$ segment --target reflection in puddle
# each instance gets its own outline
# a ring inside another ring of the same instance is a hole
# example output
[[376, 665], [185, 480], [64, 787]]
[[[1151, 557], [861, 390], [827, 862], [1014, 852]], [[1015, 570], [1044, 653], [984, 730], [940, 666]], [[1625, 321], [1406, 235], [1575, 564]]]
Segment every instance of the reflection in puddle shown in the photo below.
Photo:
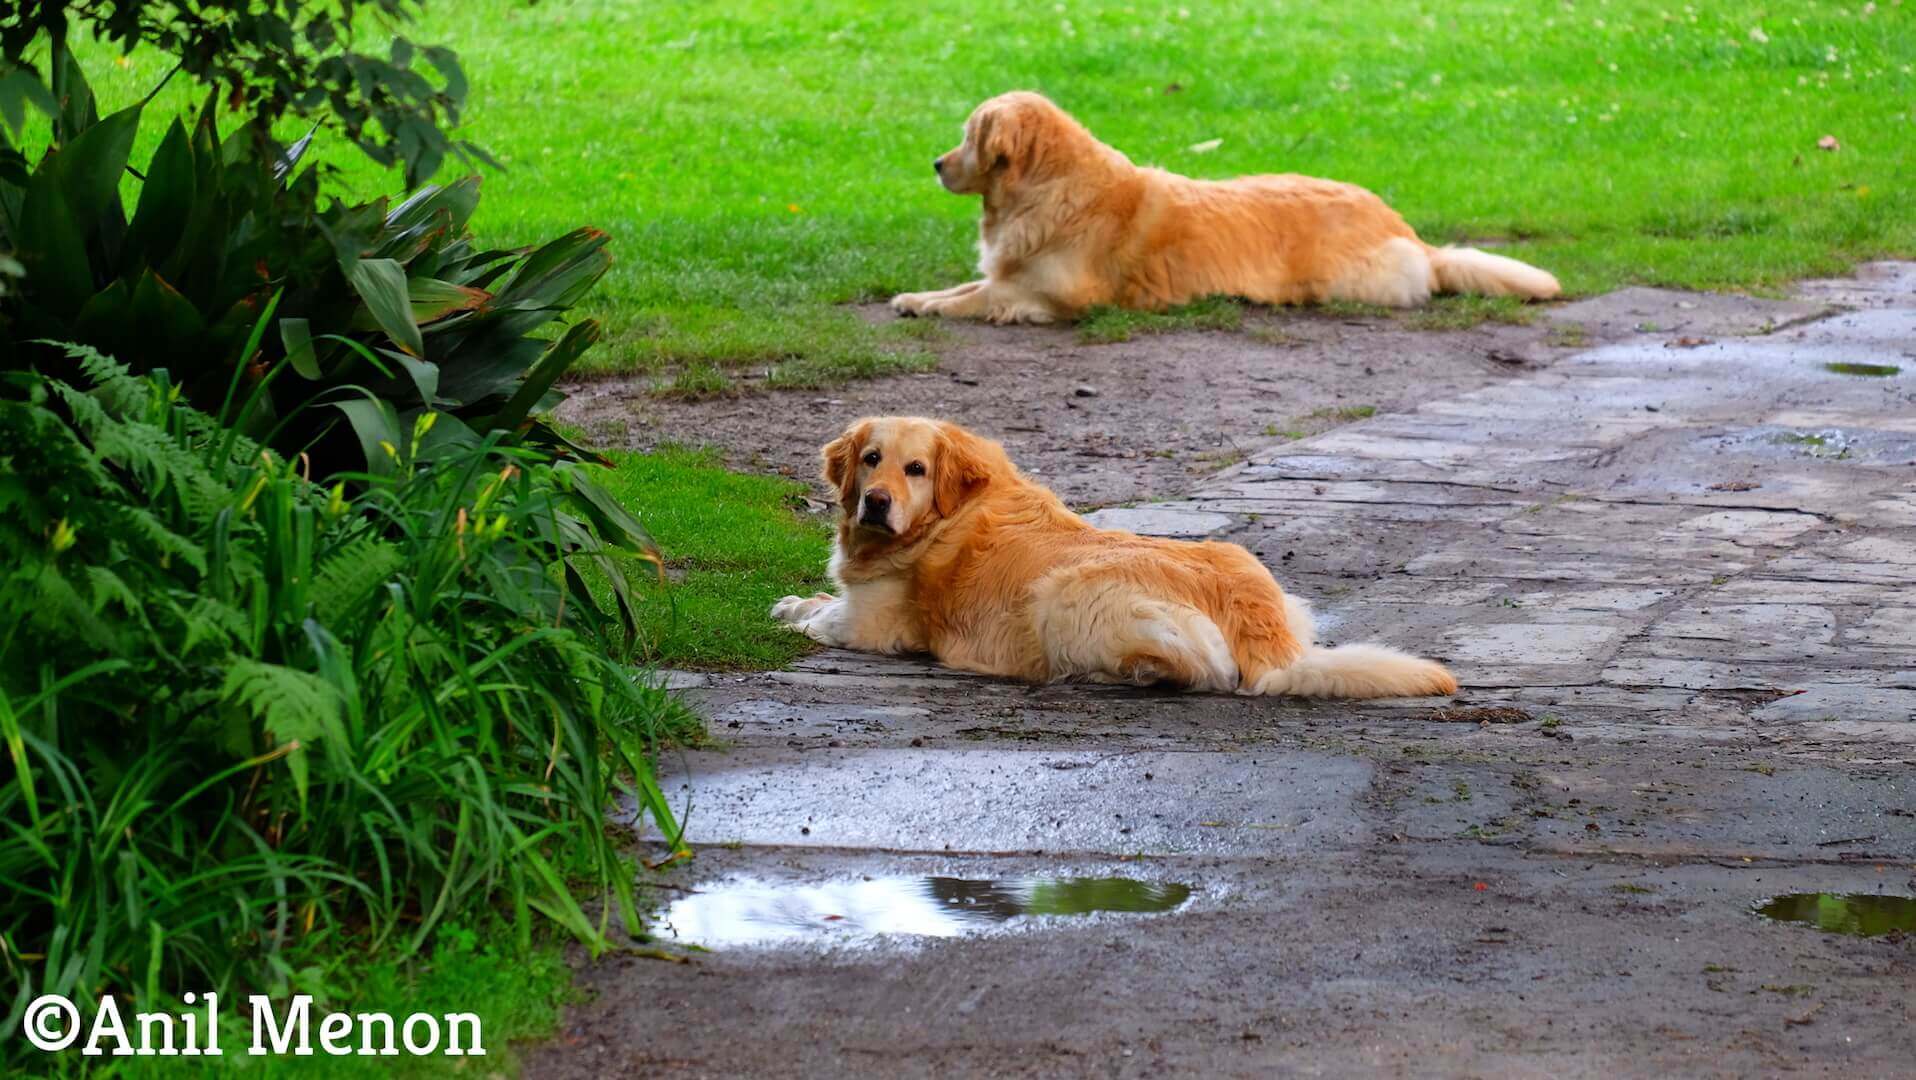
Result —
[[1826, 370], [1837, 374], [1867, 377], [1888, 377], [1896, 375], [1900, 372], [1900, 367], [1893, 365], [1844, 362], [1832, 362], [1823, 365]]
[[1810, 457], [1838, 461], [1852, 460], [1866, 463], [1891, 462], [1901, 465], [1916, 455], [1916, 439], [1907, 434], [1862, 428], [1846, 429], [1838, 427], [1797, 428], [1764, 425], [1713, 433], [1702, 437], [1698, 443], [1703, 449], [1778, 458]]
[[1188, 885], [1117, 878], [1044, 878], [989, 880], [933, 876], [874, 878], [799, 885], [740, 878], [716, 882], [671, 904], [661, 917], [661, 932], [674, 935], [681, 941], [706, 945], [766, 944], [830, 936], [854, 938], [890, 934], [948, 937], [977, 932], [1024, 917], [1087, 915], [1100, 912], [1161, 913], [1180, 907], [1192, 893]]
[[1802, 893], [1777, 896], [1756, 908], [1757, 914], [1773, 920], [1806, 924], [1829, 932], [1864, 937], [1881, 936], [1895, 932], [1916, 933], [1916, 898], [1873, 894]]

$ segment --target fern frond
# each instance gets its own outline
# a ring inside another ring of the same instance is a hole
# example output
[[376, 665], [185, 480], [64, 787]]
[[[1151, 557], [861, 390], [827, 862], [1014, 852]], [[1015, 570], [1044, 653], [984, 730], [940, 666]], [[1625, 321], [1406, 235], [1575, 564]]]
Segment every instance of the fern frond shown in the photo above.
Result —
[[146, 508], [122, 504], [104, 508], [113, 527], [123, 539], [136, 539], [147, 545], [150, 554], [156, 554], [164, 558], [177, 558], [203, 576], [206, 572], [206, 554], [202, 546], [170, 529]]
[[75, 426], [90, 438], [96, 438], [99, 430], [117, 422], [110, 416], [100, 401], [89, 393], [57, 380], [49, 379], [46, 384], [66, 405], [74, 418]]
[[75, 343], [57, 343], [69, 358], [78, 361], [82, 372], [92, 384], [99, 385], [123, 377], [127, 377], [130, 369], [125, 365], [103, 354], [93, 347]]
[[231, 605], [210, 597], [200, 596], [181, 614], [184, 636], [179, 652], [183, 658], [192, 656], [195, 647], [205, 644], [221, 651], [243, 646], [247, 638], [250, 622], [247, 613]]
[[220, 689], [220, 698], [255, 718], [276, 740], [297, 741], [304, 745], [340, 729], [340, 714], [345, 703], [334, 686], [316, 675], [285, 666], [244, 658], [235, 658]]
[[113, 421], [93, 433], [96, 452], [103, 458], [132, 472], [150, 496], [156, 497], [170, 488], [175, 494], [183, 511], [196, 520], [204, 521], [230, 498], [231, 489], [219, 482], [196, 453], [178, 443], [163, 429], [149, 424]]
[[312, 592], [318, 618], [323, 625], [335, 627], [366, 601], [377, 602], [378, 588], [404, 564], [404, 557], [393, 543], [373, 537], [362, 537], [343, 546], [323, 562], [315, 577]]
[[25, 587], [17, 597], [27, 601], [16, 615], [23, 616], [31, 628], [29, 632], [45, 635], [53, 641], [69, 641], [78, 638], [90, 647], [110, 650], [117, 643], [112, 628], [99, 618], [94, 607], [59, 571], [55, 564], [47, 561], [35, 570], [30, 569], [18, 579]]
[[83, 569], [89, 587], [91, 608], [97, 612], [102, 611], [111, 604], [116, 605], [126, 614], [143, 618], [143, 606], [138, 597], [125, 581], [106, 566], [90, 565]]

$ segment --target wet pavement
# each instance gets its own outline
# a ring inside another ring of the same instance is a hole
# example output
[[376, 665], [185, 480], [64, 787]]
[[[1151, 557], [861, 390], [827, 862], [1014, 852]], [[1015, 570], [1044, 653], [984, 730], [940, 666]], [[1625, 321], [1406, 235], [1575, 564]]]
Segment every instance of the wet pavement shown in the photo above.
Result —
[[1177, 502], [1099, 511], [1111, 526], [1245, 543], [1317, 609], [1328, 640], [1375, 639], [1448, 661], [1465, 687], [1456, 698], [1354, 704], [1182, 695], [1119, 688], [1018, 686], [899, 660], [825, 651], [784, 672], [682, 679], [722, 745], [662, 761], [667, 793], [686, 805], [695, 860], [658, 876], [658, 945], [691, 963], [628, 956], [590, 965], [560, 1040], [529, 1055], [531, 1076], [1052, 1075], [1916, 1075], [1916, 938], [1906, 898], [1916, 895], [1916, 267], [1881, 264], [1774, 304], [1637, 290], [1583, 316], [1653, 326], [1542, 369], [1256, 454]]

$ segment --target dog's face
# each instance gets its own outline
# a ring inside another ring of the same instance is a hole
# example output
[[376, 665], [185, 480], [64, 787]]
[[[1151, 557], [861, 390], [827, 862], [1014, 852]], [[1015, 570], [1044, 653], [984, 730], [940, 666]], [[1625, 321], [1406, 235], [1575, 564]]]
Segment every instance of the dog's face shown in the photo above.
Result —
[[1076, 125], [1055, 105], [1037, 93], [1018, 91], [992, 98], [977, 107], [965, 123], [963, 140], [957, 147], [934, 160], [934, 168], [944, 186], [955, 194], [983, 194], [993, 187], [1017, 183], [1035, 173], [1050, 151], [1065, 142]]
[[994, 469], [984, 441], [950, 423], [914, 417], [885, 417], [860, 419], [822, 450], [825, 480], [838, 491], [847, 531], [869, 543], [914, 538], [925, 526], [952, 514], [988, 482]]

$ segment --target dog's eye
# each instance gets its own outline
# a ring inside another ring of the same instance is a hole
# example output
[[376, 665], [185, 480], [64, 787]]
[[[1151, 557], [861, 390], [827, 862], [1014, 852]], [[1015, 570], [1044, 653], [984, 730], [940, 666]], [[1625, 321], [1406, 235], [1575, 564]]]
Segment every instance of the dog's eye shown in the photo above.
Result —
[[923, 476], [926, 472], [926, 467], [922, 462], [914, 461], [906, 465], [904, 471], [908, 476]]
[[878, 451], [874, 450], [866, 453], [863, 458], [864, 463], [868, 466], [875, 466], [879, 463], [881, 456]]

